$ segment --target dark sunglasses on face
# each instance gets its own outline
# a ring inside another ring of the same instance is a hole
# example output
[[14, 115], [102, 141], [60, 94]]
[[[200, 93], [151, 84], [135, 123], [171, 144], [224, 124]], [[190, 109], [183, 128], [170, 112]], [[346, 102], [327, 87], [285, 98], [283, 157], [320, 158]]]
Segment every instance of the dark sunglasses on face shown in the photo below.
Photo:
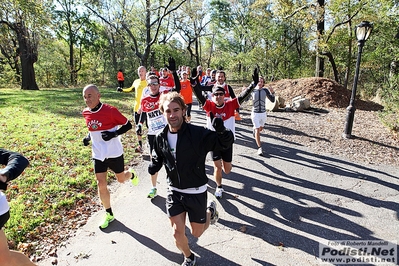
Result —
[[214, 96], [223, 96], [225, 94], [223, 93], [213, 93]]

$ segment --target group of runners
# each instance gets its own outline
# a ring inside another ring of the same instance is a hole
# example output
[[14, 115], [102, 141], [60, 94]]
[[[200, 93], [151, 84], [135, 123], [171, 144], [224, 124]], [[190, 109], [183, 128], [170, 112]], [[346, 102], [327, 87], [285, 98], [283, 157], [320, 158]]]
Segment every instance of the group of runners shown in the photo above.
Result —
[[[189, 217], [191, 233], [194, 237], [200, 237], [207, 228], [218, 220], [217, 204], [215, 200], [207, 200], [208, 178], [205, 171], [205, 160], [210, 151], [214, 163], [215, 197], [221, 199], [223, 195], [222, 173], [228, 174], [232, 171], [233, 144], [235, 137], [235, 124], [237, 111], [242, 103], [252, 94], [253, 106], [251, 116], [254, 126], [254, 135], [260, 156], [263, 152], [260, 141], [260, 134], [265, 123], [266, 116], [265, 103], [266, 97], [274, 101], [273, 89], [263, 88], [264, 80], [255, 68], [252, 78], [253, 82], [236, 97], [231, 87], [226, 84], [226, 73], [222, 70], [213, 71], [208, 68], [203, 76], [201, 67], [185, 70], [176, 67], [174, 59], [170, 57], [168, 67], [160, 70], [159, 76], [154, 72], [147, 72], [143, 65], [138, 68], [139, 79], [135, 80], [130, 88], [118, 87], [118, 91], [126, 92], [135, 91], [134, 120], [139, 144], [135, 150], [143, 153], [143, 125], [146, 125], [150, 156], [148, 171], [151, 177], [151, 189], [147, 196], [152, 199], [157, 196], [157, 175], [164, 165], [167, 173], [167, 182], [166, 211], [172, 226], [175, 243], [184, 256], [183, 265], [196, 265], [197, 258], [189, 247], [185, 231], [186, 217]], [[133, 128], [132, 122], [115, 107], [102, 102], [99, 88], [93, 84], [88, 84], [83, 90], [82, 95], [87, 107], [82, 112], [89, 134], [83, 138], [83, 146], [91, 145], [94, 170], [97, 181], [99, 197], [105, 210], [104, 218], [98, 226], [102, 229], [107, 228], [115, 218], [112, 210], [109, 190], [107, 186], [107, 170], [112, 170], [115, 174], [117, 181], [123, 183], [129, 180], [136, 186], [140, 180], [132, 166], [126, 170], [124, 164], [124, 151], [121, 140], [122, 135]], [[20, 174], [29, 162], [21, 155], [7, 151], [1, 151], [4, 155], [16, 157], [0, 161], [7, 166], [0, 173], [0, 185], [7, 186], [7, 182]], [[193, 92], [206, 115], [206, 126], [191, 124], [191, 109]], [[18, 263], [13, 265], [34, 265], [22, 254], [9, 251], [2, 242], [6, 242], [4, 234], [0, 229], [0, 252], [7, 252], [7, 258]], [[8, 206], [0, 187], [0, 228], [9, 218]]]
[[[147, 138], [149, 146], [150, 160], [148, 171], [151, 177], [151, 189], [147, 196], [151, 199], [157, 197], [157, 179], [159, 170], [165, 165], [168, 187], [166, 199], [166, 211], [172, 225], [176, 245], [184, 255], [183, 265], [196, 265], [196, 258], [189, 247], [185, 231], [185, 222], [188, 214], [192, 236], [199, 237], [212, 224], [218, 220], [217, 204], [215, 200], [207, 201], [207, 190], [208, 178], [205, 171], [205, 158], [210, 151], [214, 163], [215, 197], [221, 200], [224, 191], [222, 183], [223, 172], [228, 175], [232, 170], [233, 144], [235, 137], [235, 123], [240, 105], [252, 94], [253, 106], [251, 116], [254, 126], [253, 132], [258, 148], [258, 154], [263, 155], [260, 139], [260, 133], [266, 121], [265, 98], [274, 101], [273, 89], [264, 88], [264, 78], [259, 76], [258, 69], [254, 70], [251, 84], [236, 97], [232, 87], [226, 84], [226, 73], [222, 70], [213, 71], [208, 68], [203, 75], [201, 66], [194, 68], [177, 68], [174, 59], [170, 58], [167, 67], [160, 70], [159, 75], [151, 71], [147, 73], [144, 65], [138, 68], [139, 77], [130, 88], [117, 90], [123, 92], [135, 91], [134, 117], [139, 144], [135, 151], [143, 152], [142, 134], [144, 123], [147, 128]], [[124, 171], [123, 162], [123, 151], [108, 157], [96, 157], [101, 145], [107, 146], [115, 141], [120, 148], [121, 144], [119, 136], [131, 128], [131, 123], [118, 110], [100, 102], [100, 93], [97, 87], [92, 84], [84, 87], [83, 94], [87, 107], [83, 112], [92, 140], [94, 168], [99, 186], [100, 197], [106, 210], [105, 217], [99, 228], [105, 228], [115, 219], [109, 204], [109, 193], [102, 186], [107, 167], [114, 171], [119, 182], [124, 182], [130, 178], [135, 185], [139, 179], [132, 168]], [[206, 115], [206, 127], [191, 124], [191, 112], [193, 92]], [[107, 109], [111, 109], [114, 114], [107, 114]], [[88, 136], [83, 143], [88, 144]]]

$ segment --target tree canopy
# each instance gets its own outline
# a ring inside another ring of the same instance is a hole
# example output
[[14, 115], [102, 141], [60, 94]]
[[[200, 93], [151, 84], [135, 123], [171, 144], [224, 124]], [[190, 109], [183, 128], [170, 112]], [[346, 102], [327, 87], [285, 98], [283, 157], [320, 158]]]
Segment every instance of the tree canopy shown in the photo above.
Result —
[[137, 76], [136, 70], [139, 65], [163, 67], [169, 55], [175, 57], [178, 64], [192, 66], [201, 65], [212, 68], [222, 68], [227, 71], [230, 79], [244, 80], [249, 79], [252, 68], [256, 65], [260, 67], [261, 73], [270, 80], [275, 79], [322, 76], [334, 79], [349, 88], [355, 65], [357, 40], [354, 34], [354, 27], [362, 21], [370, 21], [375, 27], [365, 46], [362, 59], [360, 84], [362, 93], [371, 97], [382, 91], [395, 88], [397, 83], [398, 19], [398, 1], [379, 0], [363, 1], [330, 1], [320, 0], [314, 1], [228, 0], [209, 0], [117, 1], [113, 0], [85, 1], [58, 0], [52, 1], [15, 1], [1, 2], [0, 21], [0, 50], [1, 85], [20, 87], [24, 89], [37, 89], [41, 87], [76, 86], [94, 82], [106, 86], [114, 86], [116, 71], [122, 68], [126, 74], [127, 83], [132, 82]]

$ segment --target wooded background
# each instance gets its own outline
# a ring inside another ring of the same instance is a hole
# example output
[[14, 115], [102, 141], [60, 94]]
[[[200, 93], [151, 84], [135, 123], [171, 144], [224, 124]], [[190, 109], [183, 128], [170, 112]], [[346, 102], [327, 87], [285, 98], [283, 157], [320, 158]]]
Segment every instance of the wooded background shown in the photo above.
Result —
[[0, 0], [0, 7], [0, 87], [34, 90], [41, 88], [83, 86], [89, 83], [110, 87], [117, 87], [116, 74], [118, 69], [123, 69], [126, 77], [125, 85], [129, 86], [137, 76], [137, 66], [154, 66], [158, 69], [164, 66], [169, 56], [174, 56], [178, 65], [201, 66], [215, 69], [221, 67], [227, 71], [227, 80], [249, 80], [253, 69], [257, 64], [267, 80], [302, 78], [315, 76], [332, 78], [351, 90], [357, 55], [357, 41], [353, 29], [362, 21], [372, 22], [374, 29], [363, 50], [358, 88], [359, 94], [364, 98], [370, 99], [376, 96], [383, 99], [387, 105], [398, 105], [398, 94], [399, 9], [397, 0], [337, 0], [333, 1], [319, 0], [314, 1], [268, 0], [157, 0], [91, 0], [87, 1], [75, 0], [36, 1], [26, 0]]

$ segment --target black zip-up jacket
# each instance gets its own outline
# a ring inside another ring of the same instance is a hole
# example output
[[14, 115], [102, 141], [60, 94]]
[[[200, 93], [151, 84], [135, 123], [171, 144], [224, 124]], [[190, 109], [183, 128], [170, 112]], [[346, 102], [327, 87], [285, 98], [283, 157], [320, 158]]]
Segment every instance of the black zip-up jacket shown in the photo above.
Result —
[[29, 164], [29, 162], [25, 157], [20, 154], [19, 153], [10, 151], [0, 148], [0, 165], [5, 165], [4, 169], [0, 169], [0, 174], [7, 176], [7, 181], [5, 182], [0, 181], [0, 190], [6, 190], [8, 181], [14, 180], [16, 178], [20, 175]]
[[152, 154], [152, 159], [148, 169], [149, 174], [153, 175], [159, 171], [164, 164], [167, 174], [167, 180], [169, 185], [180, 189], [195, 188], [207, 184], [208, 180], [205, 170], [205, 163], [206, 157], [209, 151], [223, 150], [230, 147], [234, 141], [233, 133], [229, 130], [224, 131], [224, 133], [218, 133], [202, 127], [183, 122], [181, 129], [176, 133], [178, 134], [176, 148], [176, 160], [173, 156], [170, 150], [167, 136], [169, 129], [167, 125], [163, 131], [157, 134], [154, 141], [154, 148]]

